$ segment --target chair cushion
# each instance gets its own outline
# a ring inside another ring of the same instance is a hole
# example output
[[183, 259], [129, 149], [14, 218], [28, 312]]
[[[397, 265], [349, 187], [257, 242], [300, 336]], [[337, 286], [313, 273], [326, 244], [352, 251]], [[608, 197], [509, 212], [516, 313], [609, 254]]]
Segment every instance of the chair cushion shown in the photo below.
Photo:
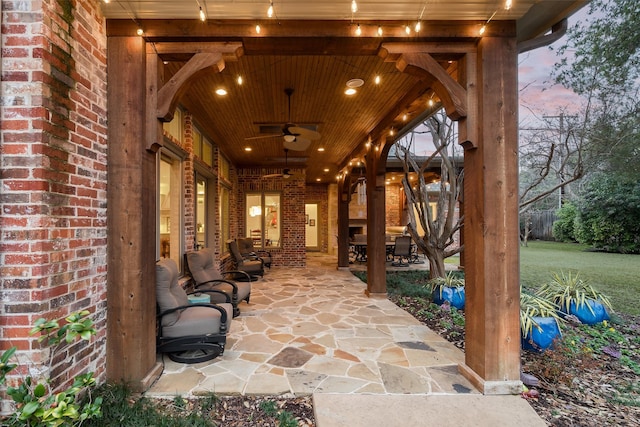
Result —
[[[216, 334], [220, 334], [221, 313], [214, 308], [202, 306], [192, 306], [183, 310], [179, 318], [175, 323], [168, 325], [163, 325], [162, 335], [165, 337], [177, 337]], [[233, 311], [231, 303], [217, 304], [227, 312], [227, 321], [226, 326], [228, 331], [231, 322]]]
[[[188, 304], [188, 298], [186, 293], [182, 287], [178, 283], [178, 274], [177, 264], [171, 259], [161, 259], [156, 264], [156, 298], [161, 312]], [[163, 317], [163, 323], [170, 324], [176, 323], [180, 317], [181, 313], [179, 310]]]
[[189, 269], [193, 278], [197, 282], [195, 284], [207, 282], [213, 280], [218, 280], [223, 278], [219, 271], [218, 267], [215, 262], [214, 251], [210, 248], [205, 248], [198, 251], [188, 252], [187, 255], [187, 261]]

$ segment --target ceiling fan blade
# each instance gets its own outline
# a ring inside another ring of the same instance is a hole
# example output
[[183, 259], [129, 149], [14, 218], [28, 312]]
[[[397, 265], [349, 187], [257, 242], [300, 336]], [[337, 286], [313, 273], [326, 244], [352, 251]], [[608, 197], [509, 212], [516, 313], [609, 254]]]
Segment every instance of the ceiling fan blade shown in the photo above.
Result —
[[301, 137], [297, 136], [294, 141], [289, 142], [285, 141], [284, 143], [284, 147], [293, 151], [303, 151], [307, 149], [308, 149], [312, 142], [308, 139]]
[[248, 140], [252, 140], [269, 138], [285, 136], [282, 133], [280, 134], [264, 135], [252, 137], [246, 137], [243, 139]]
[[314, 141], [320, 139], [320, 134], [316, 131], [311, 130], [304, 127], [296, 126], [291, 126], [288, 131], [297, 136], [300, 136], [305, 139]]

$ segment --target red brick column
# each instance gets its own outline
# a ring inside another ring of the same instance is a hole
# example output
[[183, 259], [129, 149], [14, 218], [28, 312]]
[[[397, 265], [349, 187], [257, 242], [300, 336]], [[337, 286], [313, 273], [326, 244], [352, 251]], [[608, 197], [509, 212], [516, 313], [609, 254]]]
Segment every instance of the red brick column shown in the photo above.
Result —
[[36, 364], [47, 363], [37, 338], [27, 335], [30, 327], [38, 317], [61, 319], [73, 311], [86, 309], [92, 312], [99, 334], [88, 344], [71, 346], [66, 357], [57, 359], [49, 373], [56, 388], [69, 385], [72, 377], [81, 372], [94, 371], [99, 379], [104, 379], [105, 368], [106, 314], [106, 189], [107, 185], [106, 96], [106, 35], [100, 7], [96, 1], [80, 0], [76, 2], [41, 2], [3, 1], [2, 20], [2, 87], [0, 161], [0, 208], [0, 285], [2, 289], [0, 349], [16, 345], [21, 353], [21, 361], [31, 360]]

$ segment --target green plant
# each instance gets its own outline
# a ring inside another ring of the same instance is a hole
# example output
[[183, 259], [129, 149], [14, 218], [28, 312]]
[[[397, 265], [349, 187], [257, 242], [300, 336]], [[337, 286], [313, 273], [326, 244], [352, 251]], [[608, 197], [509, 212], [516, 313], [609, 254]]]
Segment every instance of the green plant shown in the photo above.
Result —
[[593, 310], [587, 303], [588, 300], [599, 301], [613, 312], [611, 304], [607, 296], [596, 290], [579, 277], [579, 273], [572, 274], [571, 272], [567, 273], [562, 272], [553, 274], [552, 280], [542, 285], [537, 293], [540, 296], [548, 300], [557, 303], [561, 310], [569, 313], [572, 302], [578, 309], [586, 305], [593, 315]]
[[454, 272], [450, 271], [445, 277], [437, 277], [429, 280], [426, 285], [431, 293], [438, 291], [441, 299], [442, 298], [443, 288], [453, 288], [456, 292], [460, 293], [465, 284], [464, 278]]
[[520, 322], [522, 337], [526, 337], [530, 335], [534, 326], [536, 326], [540, 331], [541, 329], [533, 317], [552, 317], [557, 320], [561, 320], [557, 313], [557, 306], [549, 301], [537, 295], [531, 294], [525, 291], [521, 287], [520, 294]]
[[563, 204], [561, 208], [556, 211], [556, 221], [553, 223], [552, 230], [553, 237], [558, 241], [569, 242], [575, 242], [576, 240], [574, 232], [574, 226], [577, 210], [574, 204], [568, 202]]
[[[90, 390], [97, 385], [91, 372], [75, 376], [72, 386], [54, 395], [48, 382], [37, 382], [30, 376], [25, 377], [16, 387], [8, 386], [6, 392], [15, 403], [15, 410], [8, 420], [10, 425], [41, 426], [70, 426], [79, 425], [86, 420], [101, 416], [102, 397], [92, 399]], [[49, 368], [55, 356], [67, 345], [79, 338], [87, 341], [96, 333], [88, 311], [79, 311], [71, 314], [65, 318], [66, 323], [61, 327], [57, 320], [37, 319], [29, 335], [41, 334], [37, 341], [41, 342], [46, 341], [47, 346], [53, 347], [49, 355]], [[6, 375], [16, 368], [17, 364], [10, 364], [9, 359], [16, 353], [16, 347], [11, 347], [0, 356], [0, 383], [4, 384], [6, 380]], [[84, 403], [80, 403], [80, 396], [86, 394]]]

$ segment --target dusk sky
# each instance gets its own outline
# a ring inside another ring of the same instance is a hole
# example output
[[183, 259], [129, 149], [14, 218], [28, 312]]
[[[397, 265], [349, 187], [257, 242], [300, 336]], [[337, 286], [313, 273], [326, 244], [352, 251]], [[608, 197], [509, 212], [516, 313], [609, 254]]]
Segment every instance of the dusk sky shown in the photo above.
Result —
[[[535, 50], [519, 55], [519, 92], [520, 102], [519, 117], [520, 127], [529, 127], [542, 119], [543, 115], [557, 115], [563, 107], [570, 113], [579, 110], [581, 103], [580, 98], [571, 91], [559, 85], [554, 85], [552, 76], [551, 76], [555, 63], [559, 61], [556, 50], [551, 50], [547, 47], [542, 47]], [[580, 12], [569, 18], [569, 26], [573, 25], [579, 20], [584, 20], [587, 15], [588, 7], [584, 7]], [[566, 40], [566, 35], [551, 46], [559, 48]]]

